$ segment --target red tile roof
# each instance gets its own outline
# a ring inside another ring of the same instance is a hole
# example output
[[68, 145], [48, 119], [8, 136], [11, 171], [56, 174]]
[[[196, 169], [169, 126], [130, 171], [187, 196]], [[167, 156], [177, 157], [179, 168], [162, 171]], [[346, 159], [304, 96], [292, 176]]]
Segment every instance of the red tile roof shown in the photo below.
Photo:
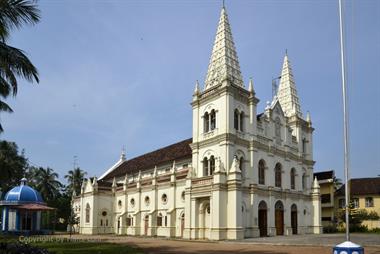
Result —
[[192, 142], [192, 138], [190, 138], [168, 146], [146, 154], [127, 160], [120, 165], [102, 179], [102, 180], [107, 181], [117, 177], [125, 176], [126, 173], [131, 174], [136, 173], [140, 170], [145, 170], [154, 168], [154, 166], [159, 166], [166, 163], [179, 160], [186, 159], [191, 159], [192, 155], [192, 151], [190, 145]]
[[[351, 179], [351, 189], [350, 191], [351, 195], [380, 195], [380, 177], [376, 177], [372, 178], [363, 178]], [[342, 185], [336, 192], [336, 196], [343, 196], [345, 193], [345, 185]]]

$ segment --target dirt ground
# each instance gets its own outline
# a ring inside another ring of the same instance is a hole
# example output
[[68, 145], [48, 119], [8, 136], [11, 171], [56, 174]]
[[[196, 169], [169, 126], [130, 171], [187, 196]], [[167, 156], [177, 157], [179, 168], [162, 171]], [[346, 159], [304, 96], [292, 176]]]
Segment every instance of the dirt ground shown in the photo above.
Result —
[[[219, 241], [221, 242], [203, 241], [173, 240], [154, 238], [150, 238], [123, 236], [103, 235], [95, 236], [75, 235], [74, 238], [83, 239], [95, 239], [108, 242], [121, 243], [126, 243], [130, 245], [141, 249], [148, 254], [162, 254], [166, 253], [170, 254], [177, 253], [191, 253], [210, 254], [223, 253], [262, 254], [332, 254], [332, 245], [328, 244], [324, 245], [324, 247], [320, 237], [316, 240], [320, 243], [314, 243], [311, 235], [309, 242], [292, 244], [289, 237], [285, 242], [283, 238], [274, 239], [277, 237], [272, 237], [273, 241], [269, 242], [235, 241]], [[375, 244], [370, 246], [365, 246], [365, 254], [380, 254], [380, 245]], [[372, 235], [367, 238], [374, 238], [370, 241], [377, 243], [377, 236], [380, 244], [380, 235]], [[68, 237], [66, 236], [58, 236], [56, 237]]]

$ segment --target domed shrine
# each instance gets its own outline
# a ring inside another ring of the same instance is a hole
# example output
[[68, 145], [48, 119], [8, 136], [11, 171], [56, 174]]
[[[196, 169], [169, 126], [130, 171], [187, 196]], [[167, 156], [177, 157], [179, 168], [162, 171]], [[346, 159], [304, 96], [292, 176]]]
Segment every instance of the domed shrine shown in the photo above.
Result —
[[27, 179], [23, 178], [20, 185], [13, 188], [5, 194], [4, 199], [0, 201], [0, 207], [2, 207], [2, 215], [1, 228], [4, 233], [37, 234], [43, 233], [42, 226], [41, 227], [42, 212], [55, 210], [56, 208], [48, 207], [44, 201], [40, 193], [26, 184]]

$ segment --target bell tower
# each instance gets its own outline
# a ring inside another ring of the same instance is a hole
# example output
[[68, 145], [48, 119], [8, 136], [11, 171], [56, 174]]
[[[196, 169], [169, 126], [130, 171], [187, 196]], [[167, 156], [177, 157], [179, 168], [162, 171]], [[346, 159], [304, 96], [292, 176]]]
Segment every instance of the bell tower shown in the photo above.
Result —
[[193, 173], [192, 178], [211, 178], [214, 186], [219, 186], [212, 193], [210, 200], [212, 215], [212, 225], [216, 228], [220, 228], [224, 230], [211, 231], [211, 239], [240, 239], [244, 237], [244, 232], [241, 219], [242, 201], [241, 189], [246, 179], [250, 177], [248, 172], [252, 173], [252, 167], [250, 159], [250, 141], [256, 130], [256, 106], [259, 100], [256, 98], [252, 78], [249, 82], [247, 90], [244, 83], [226, 9], [223, 5], [221, 12], [207, 73], [203, 87], [196, 81], [192, 102], [193, 116], [193, 126], [192, 161]]

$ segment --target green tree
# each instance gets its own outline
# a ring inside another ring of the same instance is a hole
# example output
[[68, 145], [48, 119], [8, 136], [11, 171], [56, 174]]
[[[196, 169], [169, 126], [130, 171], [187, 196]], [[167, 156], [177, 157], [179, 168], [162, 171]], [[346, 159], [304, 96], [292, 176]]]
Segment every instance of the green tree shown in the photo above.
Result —
[[25, 174], [28, 164], [27, 159], [26, 159], [23, 151], [19, 153], [16, 143], [3, 140], [0, 143], [0, 186], [1, 190], [5, 193], [11, 188], [20, 184], [20, 180]]
[[80, 167], [78, 167], [73, 170], [69, 170], [67, 174], [68, 175], [65, 175], [66, 180], [67, 178], [68, 184], [67, 188], [70, 196], [71, 196], [73, 192], [74, 190], [76, 194], [79, 194], [81, 190], [81, 185], [83, 181], [84, 177], [87, 173], [79, 168]]
[[32, 167], [29, 169], [29, 173], [30, 185], [34, 186], [41, 194], [45, 202], [49, 203], [51, 201], [58, 197], [62, 188], [63, 188], [63, 184], [58, 180], [58, 174], [52, 169], [48, 167], [46, 169], [42, 167]]
[[[33, 25], [40, 20], [40, 12], [36, 5], [36, 1], [30, 0], [0, 0], [0, 112], [2, 111], [12, 113], [12, 109], [1, 99], [6, 99], [11, 94], [16, 97], [18, 86], [17, 78], [22, 78], [30, 82], [36, 81], [38, 84], [39, 80], [38, 72], [36, 68], [31, 62], [22, 50], [11, 46], [7, 44], [7, 40], [9, 37], [11, 30], [21, 27], [26, 24], [31, 24]], [[0, 123], [0, 125], [0, 132], [4, 131]]]

